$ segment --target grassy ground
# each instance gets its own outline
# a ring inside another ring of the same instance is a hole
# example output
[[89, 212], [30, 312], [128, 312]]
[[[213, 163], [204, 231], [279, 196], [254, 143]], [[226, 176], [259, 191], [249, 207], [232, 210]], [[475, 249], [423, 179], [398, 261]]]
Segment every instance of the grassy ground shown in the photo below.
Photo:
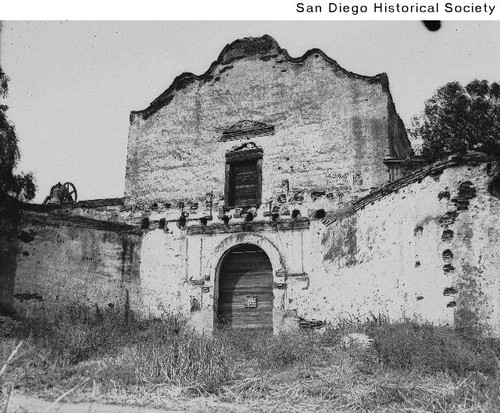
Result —
[[[82, 309], [72, 308], [63, 312], [52, 322], [41, 320], [34, 322], [3, 322], [0, 338], [0, 369], [19, 342], [23, 343], [0, 377], [3, 404], [12, 389], [53, 400], [72, 389], [66, 400], [89, 401], [205, 412], [333, 412], [500, 412], [500, 372], [498, 343], [478, 338], [466, 338], [447, 328], [411, 322], [395, 323], [376, 321], [348, 327], [329, 328], [322, 334], [301, 331], [270, 337], [263, 334], [224, 330], [212, 336], [200, 335], [187, 328], [182, 320], [172, 318], [141, 322], [114, 312], [91, 314]], [[355, 331], [365, 332], [375, 340], [370, 347], [346, 346], [342, 340], [344, 334]]]

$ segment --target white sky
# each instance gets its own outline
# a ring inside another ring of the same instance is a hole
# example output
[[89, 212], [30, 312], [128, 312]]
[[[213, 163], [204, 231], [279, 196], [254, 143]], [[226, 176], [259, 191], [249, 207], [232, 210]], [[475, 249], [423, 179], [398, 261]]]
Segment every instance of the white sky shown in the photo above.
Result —
[[243, 22], [239, 21], [181, 22], [24, 22], [4, 22], [1, 40], [1, 65], [10, 78], [9, 118], [15, 125], [19, 139], [22, 158], [19, 169], [34, 172], [38, 185], [38, 194], [34, 202], [41, 202], [55, 183], [70, 181], [76, 185], [80, 199], [123, 197], [129, 111], [143, 109], [170, 85], [174, 78], [183, 72], [204, 73], [226, 44], [243, 37], [269, 34], [294, 57], [302, 56], [309, 48], [318, 47], [346, 69], [364, 75], [374, 75], [381, 72], [388, 73], [392, 93], [397, 109], [408, 127], [412, 117], [423, 109], [424, 101], [431, 96], [434, 90], [447, 82], [456, 80], [466, 83], [476, 78], [500, 82], [500, 22], [445, 22], [438, 32], [428, 32], [421, 22], [338, 22]]

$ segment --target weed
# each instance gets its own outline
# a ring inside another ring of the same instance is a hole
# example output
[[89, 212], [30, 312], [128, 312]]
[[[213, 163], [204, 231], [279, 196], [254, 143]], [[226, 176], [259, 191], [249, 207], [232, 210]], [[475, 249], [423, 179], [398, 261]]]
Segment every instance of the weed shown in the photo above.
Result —
[[374, 347], [378, 356], [378, 360], [383, 366], [395, 369], [417, 370], [427, 373], [447, 372], [459, 376], [463, 376], [471, 372], [479, 372], [491, 375], [495, 373], [497, 366], [492, 362], [493, 348], [484, 341], [478, 341], [474, 343], [457, 334], [449, 327], [436, 326], [429, 323], [419, 323], [407, 320], [402, 322], [393, 323], [385, 322], [374, 324], [367, 326], [369, 333], [374, 340]]
[[[379, 318], [365, 322], [350, 320], [326, 328], [319, 334], [302, 330], [273, 335], [268, 331], [222, 329], [211, 335], [199, 334], [188, 327], [184, 318], [168, 317], [155, 320], [138, 320], [115, 309], [100, 312], [70, 306], [49, 319], [13, 322], [0, 333], [1, 355], [5, 361], [21, 338], [25, 343], [7, 366], [4, 375], [13, 385], [32, 391], [50, 392], [55, 397], [75, 388], [75, 397], [99, 397], [121, 403], [129, 403], [128, 397], [140, 397], [143, 404], [151, 404], [154, 397], [156, 407], [166, 406], [165, 395], [178, 401], [190, 411], [200, 411], [195, 408], [196, 399], [202, 397], [204, 403], [214, 403], [212, 411], [225, 411], [224, 403], [243, 404], [251, 411], [314, 411], [427, 411], [442, 412], [475, 411], [499, 411], [500, 366], [497, 360], [499, 353], [497, 341], [479, 338], [466, 338], [449, 328], [411, 321], [393, 323]], [[345, 346], [342, 339], [349, 333], [364, 333], [374, 340], [369, 346]], [[81, 383], [92, 386], [91, 396]]]

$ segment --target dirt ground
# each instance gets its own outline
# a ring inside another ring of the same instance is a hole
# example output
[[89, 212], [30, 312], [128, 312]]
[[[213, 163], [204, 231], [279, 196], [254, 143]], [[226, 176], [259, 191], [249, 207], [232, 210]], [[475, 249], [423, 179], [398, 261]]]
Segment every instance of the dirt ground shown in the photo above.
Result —
[[175, 410], [155, 409], [139, 407], [132, 407], [112, 405], [92, 402], [93, 403], [68, 403], [60, 402], [54, 405], [53, 402], [47, 401], [35, 397], [14, 393], [10, 396], [7, 413], [42, 413], [46, 412], [61, 413], [158, 413], [162, 412], [177, 413], [184, 412], [181, 410]]

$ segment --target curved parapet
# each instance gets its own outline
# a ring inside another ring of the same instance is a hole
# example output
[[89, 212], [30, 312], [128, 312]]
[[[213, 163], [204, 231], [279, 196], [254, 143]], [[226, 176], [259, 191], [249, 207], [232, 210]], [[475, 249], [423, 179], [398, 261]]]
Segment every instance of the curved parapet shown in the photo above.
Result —
[[161, 94], [155, 99], [150, 104], [146, 109], [131, 112], [131, 120], [136, 116], [140, 116], [145, 119], [152, 115], [161, 108], [169, 104], [176, 92], [197, 81], [206, 82], [212, 80], [214, 75], [219, 67], [225, 67], [225, 71], [230, 69], [226, 66], [240, 59], [256, 58], [266, 61], [275, 58], [280, 58], [293, 63], [301, 63], [312, 56], [316, 59], [319, 55], [335, 69], [352, 78], [361, 79], [371, 83], [378, 83], [382, 84], [389, 94], [388, 81], [387, 73], [381, 73], [374, 76], [369, 76], [361, 75], [345, 69], [339, 65], [337, 61], [331, 58], [318, 48], [314, 48], [309, 50], [301, 56], [296, 58], [290, 56], [287, 50], [280, 47], [276, 40], [267, 34], [260, 37], [248, 37], [237, 40], [225, 46], [215, 62], [214, 61], [206, 72], [200, 75], [196, 75], [190, 72], [185, 72], [175, 78], [171, 85]]
[[[383, 162], [385, 158], [399, 163], [410, 156], [411, 148], [404, 126], [395, 109], [386, 73], [366, 77], [345, 69], [319, 49], [311, 49], [299, 58], [292, 57], [269, 35], [239, 39], [226, 46], [204, 74], [183, 73], [145, 109], [131, 112], [127, 160], [125, 205], [134, 205], [202, 203], [207, 193], [224, 193], [224, 160], [231, 141], [251, 141], [263, 148], [262, 197], [270, 199], [279, 195], [272, 192], [286, 180], [298, 191], [340, 193], [342, 199], [361, 197], [371, 188], [381, 185], [387, 180], [387, 169]], [[218, 215], [213, 210], [208, 215]]]

